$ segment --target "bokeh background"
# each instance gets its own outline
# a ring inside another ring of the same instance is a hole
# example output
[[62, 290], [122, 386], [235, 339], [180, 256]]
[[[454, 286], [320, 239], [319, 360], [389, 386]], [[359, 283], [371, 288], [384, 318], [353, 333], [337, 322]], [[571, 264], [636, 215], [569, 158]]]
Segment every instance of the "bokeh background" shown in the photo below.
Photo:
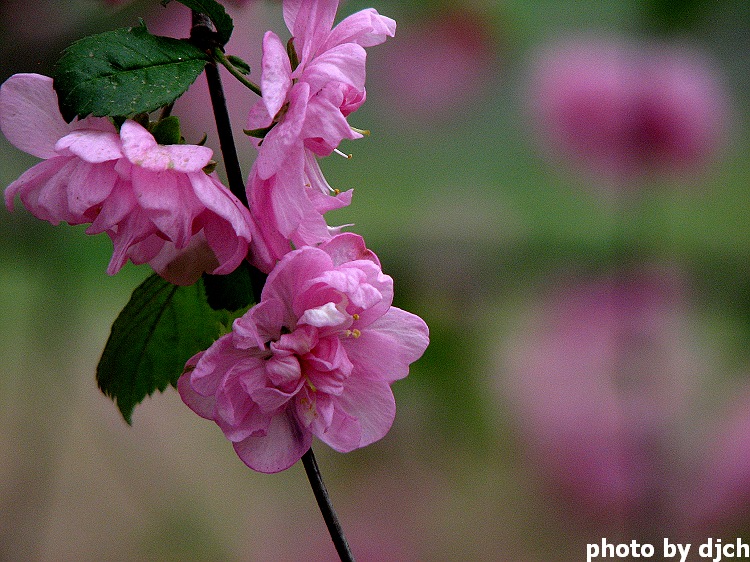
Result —
[[[340, 16], [371, 6], [398, 20], [397, 37], [368, 51], [368, 102], [349, 121], [373, 135], [342, 147], [354, 159], [327, 158], [321, 165], [334, 188], [356, 188], [353, 205], [328, 217], [333, 224], [354, 223], [395, 281], [397, 305], [421, 315], [431, 328], [431, 346], [406, 379], [395, 384], [398, 418], [386, 439], [345, 456], [316, 445], [316, 455], [354, 551], [360, 560], [483, 560], [514, 561], [585, 560], [587, 543], [649, 542], [660, 559], [662, 539], [698, 545], [710, 538], [750, 540], [750, 138], [750, 4], [743, 0], [502, 0], [379, 2], [345, 1]], [[215, 425], [192, 414], [172, 388], [137, 407], [131, 428], [96, 387], [94, 372], [112, 322], [148, 269], [128, 265], [113, 278], [104, 274], [112, 248], [107, 237], [86, 237], [82, 227], [53, 227], [21, 209], [0, 216], [0, 560], [332, 560], [335, 556], [301, 466], [270, 477], [245, 468]], [[146, 20], [152, 32], [186, 37], [190, 19], [184, 7], [145, 1], [0, 2], [0, 80], [18, 72], [49, 73], [62, 48], [80, 36]], [[266, 28], [285, 33], [278, 1], [226, 2], [236, 28], [229, 50], [259, 68], [260, 40]], [[201, 81], [176, 106], [189, 140], [216, 139]], [[247, 174], [253, 151], [240, 132], [254, 97], [224, 75]], [[0, 139], [0, 182], [5, 186], [36, 161]]]

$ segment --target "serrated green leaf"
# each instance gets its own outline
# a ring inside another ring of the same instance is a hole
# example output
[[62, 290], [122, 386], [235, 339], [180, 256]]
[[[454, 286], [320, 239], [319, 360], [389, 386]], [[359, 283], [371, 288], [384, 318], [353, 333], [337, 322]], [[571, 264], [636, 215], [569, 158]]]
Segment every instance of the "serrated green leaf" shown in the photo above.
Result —
[[152, 35], [144, 26], [130, 28], [124, 28], [83, 38], [68, 47], [59, 60], [53, 77], [62, 115], [69, 122], [76, 116], [83, 118], [88, 115], [102, 116], [129, 115], [142, 112], [149, 112], [174, 101], [183, 94], [201, 73], [210, 57], [188, 41]]
[[154, 273], [134, 290], [130, 300], [115, 321], [98, 366], [96, 378], [100, 389], [115, 401], [126, 422], [130, 425], [132, 413], [136, 405], [156, 390], [163, 391], [170, 385], [175, 386], [187, 360], [197, 352], [207, 349], [226, 329], [238, 314], [231, 314], [224, 310], [214, 310], [208, 305], [202, 280], [191, 286], [174, 286]]
[[195, 11], [207, 15], [214, 25], [219, 39], [222, 45], [225, 45], [230, 39], [233, 29], [233, 22], [230, 16], [226, 12], [223, 6], [214, 0], [176, 0], [180, 3]]

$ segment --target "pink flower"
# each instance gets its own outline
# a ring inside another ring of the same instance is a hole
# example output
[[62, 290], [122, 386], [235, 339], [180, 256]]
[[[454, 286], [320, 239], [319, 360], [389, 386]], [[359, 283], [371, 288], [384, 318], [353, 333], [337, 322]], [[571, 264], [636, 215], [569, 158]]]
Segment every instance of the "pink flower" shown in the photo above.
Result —
[[252, 226], [249, 211], [213, 176], [203, 172], [213, 153], [206, 147], [190, 145], [159, 145], [148, 131], [134, 121], [125, 121], [119, 133], [108, 119], [91, 117], [68, 124], [61, 118], [51, 78], [34, 74], [16, 74], [0, 87], [0, 129], [17, 148], [45, 160], [27, 171], [8, 187], [5, 193], [6, 206], [12, 211], [15, 196], [19, 195], [25, 207], [36, 217], [56, 225], [63, 221], [73, 224], [91, 223], [87, 234], [106, 232], [113, 241], [114, 249], [107, 273], [115, 274], [129, 258], [135, 264], [148, 263], [165, 279], [176, 284], [192, 284], [204, 271], [219, 274], [231, 273], [246, 257]]
[[481, 99], [488, 93], [493, 81], [503, 74], [500, 60], [496, 53], [497, 45], [489, 19], [471, 10], [464, 4], [455, 4], [455, 8], [440, 9], [432, 17], [420, 19], [418, 25], [404, 26], [398, 41], [389, 44], [378, 59], [375, 70], [380, 77], [374, 81], [378, 99], [385, 99], [389, 116], [405, 126], [423, 126], [427, 123], [466, 118], [466, 114], [485, 101]]
[[674, 47], [634, 45], [615, 40], [588, 40], [584, 39], [557, 45], [541, 55], [535, 66], [531, 87], [532, 113], [542, 140], [551, 152], [572, 162], [589, 173], [621, 182], [639, 179], [651, 173], [662, 174], [692, 173], [704, 167], [720, 146], [726, 131], [726, 99], [716, 75], [709, 63], [696, 53]]
[[723, 530], [738, 528], [750, 515], [750, 398], [750, 385], [744, 384], [727, 392], [731, 397], [720, 411], [705, 411], [695, 417], [706, 425], [706, 420], [710, 420], [710, 429], [703, 438], [702, 442], [696, 443], [693, 449], [693, 460], [696, 467], [693, 484], [680, 489], [683, 502], [680, 508], [686, 528], [703, 532], [705, 536], [715, 536]]
[[[254, 140], [259, 153], [250, 175], [247, 190], [251, 209], [260, 231], [264, 233], [252, 246], [251, 259], [256, 266], [267, 272], [280, 257], [290, 249], [289, 241], [311, 245], [330, 239], [333, 233], [328, 229], [322, 215], [326, 210], [348, 205], [352, 193], [341, 195], [336, 202], [322, 202], [321, 197], [334, 193], [323, 177], [315, 156], [326, 156], [332, 153], [343, 139], [356, 139], [363, 135], [349, 126], [346, 117], [361, 106], [365, 99], [365, 47], [380, 44], [395, 33], [395, 22], [372, 9], [363, 10], [348, 17], [332, 28], [338, 0], [322, 0], [306, 2], [287, 0], [284, 4], [284, 18], [293, 37], [294, 62], [290, 57], [284, 44], [276, 34], [269, 31], [264, 35], [261, 82], [263, 97], [250, 110], [249, 129], [266, 132], [262, 139]], [[286, 241], [281, 243], [263, 244], [266, 240]], [[273, 202], [264, 206], [263, 198]]]
[[642, 269], [559, 289], [559, 281], [551, 298], [545, 299], [538, 315], [532, 315], [509, 354], [507, 390], [512, 401], [519, 427], [535, 467], [540, 470], [552, 489], [570, 503], [577, 512], [596, 519], [626, 518], [649, 509], [656, 497], [665, 504], [670, 502], [677, 471], [667, 472], [662, 467], [676, 465], [673, 445], [682, 430], [699, 364], [684, 334], [687, 320], [680, 279], [670, 272]]
[[382, 273], [377, 257], [365, 247], [362, 237], [352, 234], [341, 234], [319, 248], [305, 247], [286, 254], [269, 275], [259, 303], [234, 323], [232, 332], [220, 338], [208, 349], [190, 359], [177, 387], [185, 403], [202, 417], [215, 421], [233, 444], [238, 455], [249, 467], [262, 472], [278, 472], [291, 466], [308, 450], [314, 435], [338, 451], [345, 452], [367, 445], [383, 437], [391, 426], [396, 412], [391, 383], [408, 375], [409, 364], [421, 357], [428, 343], [428, 328], [419, 317], [392, 306], [392, 279]]

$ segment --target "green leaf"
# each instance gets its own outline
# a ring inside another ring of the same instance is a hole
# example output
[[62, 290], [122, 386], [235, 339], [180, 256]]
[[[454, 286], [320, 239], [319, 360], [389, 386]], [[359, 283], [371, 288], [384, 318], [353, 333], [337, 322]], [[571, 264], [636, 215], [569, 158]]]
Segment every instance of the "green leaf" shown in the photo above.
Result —
[[136, 405], [156, 390], [163, 391], [170, 385], [175, 386], [187, 360], [198, 352], [207, 349], [221, 334], [225, 333], [232, 320], [243, 312], [231, 314], [224, 310], [214, 310], [208, 305], [202, 280], [191, 286], [174, 286], [154, 273], [134, 290], [130, 300], [115, 321], [98, 366], [96, 378], [100, 389], [115, 401], [126, 422], [130, 425], [132, 413]]
[[180, 144], [182, 139], [181, 133], [180, 122], [178, 116], [169, 116], [148, 127], [158, 144], [164, 145], [175, 144]]
[[245, 61], [239, 57], [234, 55], [227, 55], [227, 60], [234, 66], [237, 71], [246, 76], [251, 74], [251, 68], [249, 64]]
[[130, 28], [124, 28], [83, 38], [68, 47], [58, 62], [53, 78], [62, 114], [67, 121], [71, 121], [75, 116], [84, 117], [91, 114], [98, 116], [129, 115], [142, 112], [149, 112], [172, 102], [182, 95], [201, 73], [210, 57], [188, 41], [152, 35], [144, 26]]
[[[230, 39], [233, 29], [233, 22], [230, 16], [226, 12], [223, 6], [215, 0], [176, 0], [180, 3], [195, 11], [208, 16], [214, 25], [219, 39], [222, 45], [225, 45]], [[166, 5], [169, 0], [162, 3]]]
[[204, 274], [203, 279], [208, 303], [213, 309], [218, 310], [224, 309], [230, 311], [234, 311], [246, 308], [252, 303], [253, 295], [253, 288], [252, 269], [248, 262], [243, 261], [237, 269], [228, 275], [218, 275]]

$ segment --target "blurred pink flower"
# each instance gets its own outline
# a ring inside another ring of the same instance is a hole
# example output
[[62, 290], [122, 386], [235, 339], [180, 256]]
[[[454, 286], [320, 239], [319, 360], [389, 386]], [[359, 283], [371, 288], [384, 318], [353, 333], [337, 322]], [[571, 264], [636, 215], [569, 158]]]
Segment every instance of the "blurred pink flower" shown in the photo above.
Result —
[[544, 50], [535, 62], [530, 88], [530, 111], [542, 143], [554, 155], [569, 161], [593, 175], [622, 183], [640, 179], [651, 174], [667, 175], [700, 171], [716, 153], [726, 135], [727, 100], [712, 65], [697, 52], [670, 46], [637, 45], [618, 40], [577, 39], [555, 45]]
[[340, 195], [335, 201], [325, 202], [320, 198], [335, 194], [322, 175], [316, 157], [330, 155], [343, 139], [358, 139], [363, 135], [349, 126], [346, 117], [365, 101], [365, 47], [380, 44], [395, 33], [395, 22], [371, 9], [362, 10], [348, 17], [332, 28], [339, 0], [298, 1], [284, 1], [284, 19], [293, 36], [291, 57], [281, 39], [271, 30], [264, 35], [261, 82], [262, 98], [250, 109], [249, 130], [264, 131], [262, 138], [253, 139], [259, 154], [251, 171], [247, 189], [251, 209], [261, 234], [251, 248], [251, 261], [266, 273], [280, 257], [291, 249], [289, 243], [314, 245], [330, 239], [333, 233], [327, 227], [322, 215], [326, 210], [348, 205], [352, 193]]
[[672, 272], [640, 270], [562, 288], [543, 301], [537, 314], [524, 326], [509, 353], [506, 385], [523, 439], [540, 474], [580, 512], [605, 519], [626, 517], [654, 509], [650, 501], [670, 499], [673, 473], [664, 469], [673, 459], [672, 440], [683, 418], [697, 363], [684, 336], [685, 317], [681, 282]]
[[385, 54], [380, 57], [374, 70], [379, 75], [375, 85], [379, 86], [378, 97], [388, 108], [388, 112], [400, 120], [408, 122], [453, 118], [465, 111], [475, 108], [489, 88], [492, 80], [499, 76], [496, 38], [487, 18], [461, 7], [449, 9], [400, 28], [399, 39], [384, 48]]
[[[733, 398], [728, 401], [721, 411], [712, 415], [711, 429], [705, 434], [705, 440], [696, 447], [697, 454], [693, 455], [695, 469], [694, 484], [681, 490], [682, 503], [680, 510], [685, 527], [699, 532], [706, 536], [712, 536], [724, 530], [737, 528], [750, 514], [750, 384], [735, 389]], [[704, 415], [700, 418], [704, 420], [709, 417]]]
[[391, 383], [408, 375], [409, 364], [421, 357], [428, 343], [428, 328], [419, 317], [391, 306], [393, 294], [392, 279], [382, 273], [377, 257], [365, 247], [362, 237], [343, 233], [317, 248], [305, 247], [286, 254], [269, 275], [259, 303], [234, 323], [232, 332], [220, 338], [209, 349], [191, 358], [177, 386], [185, 403], [199, 415], [216, 422], [233, 445], [238, 455], [249, 467], [262, 472], [278, 472], [291, 466], [308, 450], [314, 435], [338, 451], [345, 452], [367, 445], [383, 437], [390, 428], [396, 411]]
[[61, 117], [51, 78], [35, 74], [15, 74], [0, 87], [0, 128], [9, 141], [18, 148], [44, 160], [20, 176], [5, 192], [6, 206], [13, 211], [14, 196], [19, 195], [25, 207], [36, 217], [56, 225], [63, 221], [73, 224], [91, 223], [87, 234], [107, 233], [113, 241], [114, 250], [107, 272], [114, 275], [129, 258], [134, 264], [148, 263], [165, 279], [176, 284], [192, 284], [204, 271], [220, 274], [231, 273], [246, 256], [252, 225], [248, 211], [215, 177], [203, 171], [213, 153], [206, 147], [190, 145], [158, 145], [152, 135], [138, 123], [127, 120], [118, 132], [107, 118], [91, 117], [68, 124]]

